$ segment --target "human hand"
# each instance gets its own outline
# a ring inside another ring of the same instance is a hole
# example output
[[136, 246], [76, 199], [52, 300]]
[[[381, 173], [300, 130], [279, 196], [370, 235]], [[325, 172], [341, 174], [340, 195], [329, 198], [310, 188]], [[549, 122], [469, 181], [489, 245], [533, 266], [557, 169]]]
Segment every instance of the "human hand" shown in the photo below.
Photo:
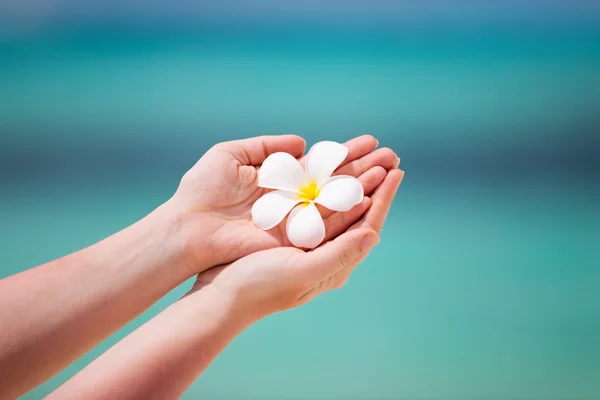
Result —
[[[290, 245], [285, 233], [285, 224], [283, 223], [268, 231], [261, 230], [252, 222], [251, 211], [253, 203], [269, 190], [257, 187], [258, 168], [269, 154], [282, 151], [289, 153], [299, 159], [305, 151], [305, 142], [301, 137], [293, 135], [277, 136], [265, 136], [216, 144], [185, 174], [177, 191], [169, 202], [175, 206], [170, 209], [178, 210], [185, 237], [190, 238], [186, 248], [190, 255], [191, 273], [198, 273], [212, 266], [227, 263], [257, 251]], [[375, 150], [378, 141], [369, 134], [347, 141], [348, 155], [333, 175], [351, 175], [359, 179], [366, 193], [371, 192], [382, 182], [388, 169], [397, 167], [399, 160], [394, 152], [388, 148]], [[325, 222], [327, 240], [346, 230], [352, 221], [364, 213], [368, 206], [366, 201], [345, 213], [334, 213], [324, 209], [320, 210]]]
[[[387, 173], [379, 166], [370, 169], [384, 174], [383, 183], [366, 184], [364, 192], [367, 196], [358, 210], [369, 209], [366, 213], [351, 211], [330, 222], [328, 234], [334, 239], [311, 251], [306, 252], [293, 247], [274, 248], [254, 253], [227, 265], [212, 268], [200, 273], [193, 288], [186, 296], [120, 342], [55, 392], [52, 398], [177, 398], [233, 338], [249, 325], [266, 315], [303, 304], [321, 293], [343, 285], [355, 267], [362, 261], [377, 242], [392, 200], [403, 177], [403, 171], [394, 169]], [[72, 285], [76, 290], [60, 291], [61, 296], [48, 296], [54, 300], [42, 307], [29, 307], [30, 302], [23, 302], [22, 313], [27, 314], [31, 309], [43, 314], [48, 310], [70, 310], [57, 318], [70, 328], [66, 332], [33, 313], [8, 338], [11, 345], [33, 321], [42, 321], [36, 328], [32, 340], [40, 345], [27, 353], [27, 359], [44, 361], [37, 373], [40, 377], [54, 360], [65, 360], [65, 353], [77, 354], [72, 349], [89, 349], [81, 338], [91, 337], [99, 340], [159, 297], [177, 281], [170, 261], [160, 268], [171, 247], [180, 244], [181, 226], [166, 230], [161, 222], [165, 214], [159, 212], [152, 218], [115, 237], [112, 245], [105, 245], [91, 253], [77, 259], [76, 266], [67, 268], [70, 282], [75, 270], [88, 280], [94, 280], [92, 285]], [[206, 175], [216, 191], [193, 197], [195, 190], [183, 187], [187, 193], [177, 200], [199, 215], [211, 212], [206, 200], [220, 202], [218, 181]], [[5, 382], [22, 382], [21, 375], [31, 375], [32, 367], [9, 353]], [[226, 204], [219, 211], [225, 214], [239, 208], [241, 215], [247, 215], [253, 199], [259, 195], [249, 193], [246, 202]], [[238, 222], [234, 226], [249, 226], [237, 243], [252, 239], [247, 235], [261, 233], [248, 220], [246, 224]], [[65, 279], [27, 279], [41, 284], [36, 291], [44, 291], [51, 284]], [[102, 262], [106, 255], [122, 256], [122, 262], [117, 264]], [[272, 236], [275, 246], [283, 241], [282, 236]], [[87, 307], [68, 307], [69, 304], [80, 304], [82, 297]], [[19, 395], [24, 387], [12, 387], [12, 393]], [[83, 259], [91, 260], [82, 269], [79, 265]], [[22, 290], [10, 298], [10, 304], [21, 294]], [[163, 240], [147, 241], [156, 234]], [[154, 257], [154, 268], [145, 268]], [[235, 199], [236, 190], [230, 190], [231, 199]], [[55, 275], [57, 268], [49, 268], [49, 273]], [[198, 223], [211, 220], [198, 217]], [[223, 221], [221, 229], [230, 230]], [[147, 252], [155, 252], [152, 257], [146, 257]], [[142, 286], [144, 290], [127, 290]], [[216, 214], [209, 218], [224, 218]], [[132, 238], [122, 244], [122, 238]], [[47, 345], [50, 335], [52, 347]], [[42, 331], [44, 340], [38, 340]]]
[[[352, 214], [345, 222], [352, 224], [348, 230], [334, 239], [311, 251], [305, 251], [292, 247], [283, 247], [261, 251], [250, 255], [228, 265], [212, 268], [200, 274], [188, 295], [192, 295], [201, 289], [208, 288], [219, 293], [235, 305], [242, 308], [244, 313], [258, 319], [272, 313], [301, 305], [322, 293], [343, 286], [356, 266], [362, 261], [379, 241], [379, 236], [388, 213], [393, 199], [404, 175], [404, 171], [392, 169], [370, 199], [366, 199], [363, 203], [368, 209], [361, 218], [360, 214]], [[365, 194], [370, 195], [374, 190], [370, 188]]]

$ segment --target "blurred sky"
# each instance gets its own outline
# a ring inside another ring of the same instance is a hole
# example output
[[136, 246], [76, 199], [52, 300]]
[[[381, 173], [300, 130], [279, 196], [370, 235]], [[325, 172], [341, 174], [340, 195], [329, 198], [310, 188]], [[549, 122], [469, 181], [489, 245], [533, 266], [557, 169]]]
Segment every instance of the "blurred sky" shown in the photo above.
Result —
[[89, 0], [2, 0], [0, 4], [1, 18], [7, 20], [18, 18], [36, 18], [91, 17], [96, 18], [122, 16], [137, 19], [148, 17], [160, 20], [176, 19], [180, 20], [195, 19], [219, 18], [223, 20], [234, 19], [263, 19], [286, 17], [331, 23], [345, 19], [353, 22], [368, 21], [403, 21], [433, 17], [441, 21], [447, 21], [466, 19], [479, 20], [500, 19], [517, 20], [527, 16], [532, 21], [540, 21], [548, 17], [570, 17], [585, 21], [592, 15], [598, 15], [600, 7], [597, 1], [589, 0], [557, 0], [497, 1], [487, 2], [468, 0], [455, 1], [449, 0], [402, 1], [386, 0], [330, 0], [326, 1], [310, 0], [301, 1], [285, 0], [265, 0], [251, 1], [235, 0], [213, 1], [175, 0], [174, 1], [110, 0], [100, 2]]

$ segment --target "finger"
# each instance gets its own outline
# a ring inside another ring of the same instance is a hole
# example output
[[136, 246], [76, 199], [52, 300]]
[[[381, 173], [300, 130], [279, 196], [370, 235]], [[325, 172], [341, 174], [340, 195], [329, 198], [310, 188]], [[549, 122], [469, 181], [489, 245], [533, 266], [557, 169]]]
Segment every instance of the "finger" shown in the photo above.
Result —
[[359, 228], [342, 234], [332, 241], [328, 242], [314, 250], [301, 255], [303, 258], [300, 264], [303, 268], [307, 269], [306, 276], [316, 282], [321, 282], [341, 270], [356, 264], [362, 255], [367, 253], [371, 249], [378, 243], [379, 237], [376, 232], [369, 228]]
[[378, 141], [371, 135], [363, 135], [352, 139], [345, 143], [345, 146], [348, 147], [348, 154], [345, 159], [338, 168], [346, 164], [362, 157], [372, 152], [378, 145]]
[[[366, 196], [370, 196], [377, 187], [382, 183], [385, 178], [387, 174], [386, 170], [381, 167], [376, 167], [372, 168], [360, 176], [358, 179], [363, 187], [365, 197]], [[322, 206], [318, 206], [319, 210], [321, 214], [325, 219], [330, 217], [336, 213]]]
[[336, 171], [333, 175], [348, 175], [358, 177], [370, 169], [376, 166], [381, 166], [387, 170], [395, 168], [399, 165], [399, 159], [392, 149], [388, 148], [382, 148], [348, 163]]
[[[356, 223], [360, 227], [367, 226], [380, 233], [398, 188], [404, 176], [404, 171], [398, 170], [392, 170], [387, 175], [384, 181], [372, 197], [372, 204], [362, 221]], [[320, 292], [336, 289], [341, 287], [345, 284], [356, 267], [366, 257], [367, 252], [354, 262], [323, 281], [320, 288]], [[338, 213], [329, 218], [332, 219], [343, 213]]]
[[323, 292], [338, 289], [344, 286], [347, 282], [349, 278], [359, 264], [367, 257], [368, 253], [359, 257], [356, 263], [350, 266], [339, 271], [322, 282], [320, 289]]
[[372, 202], [372, 205], [361, 221], [357, 222], [353, 228], [360, 228], [366, 226], [380, 234], [394, 198], [400, 184], [404, 176], [404, 171], [397, 169], [392, 169], [387, 175], [384, 181], [376, 190], [371, 198]]
[[361, 218], [366, 211], [371, 206], [372, 202], [370, 198], [364, 197], [362, 202], [353, 207], [352, 209], [346, 212], [338, 212], [334, 213], [324, 221], [326, 230], [324, 241], [330, 241], [344, 232], [357, 221]]
[[[342, 163], [337, 167], [339, 168], [344, 165], [368, 154], [374, 150], [378, 146], [378, 141], [371, 135], [364, 135], [357, 137], [350, 140], [343, 144], [348, 148], [348, 154]], [[300, 161], [301, 165], [304, 166], [306, 157], [303, 157]]]
[[239, 160], [242, 165], [260, 165], [270, 155], [277, 152], [286, 152], [297, 158], [303, 155], [306, 146], [306, 142], [302, 137], [295, 135], [287, 135], [269, 136], [268, 135], [222, 143], [222, 146]]
[[383, 167], [379, 166], [375, 166], [363, 174], [358, 178], [361, 183], [363, 187], [365, 196], [371, 196], [378, 186], [383, 182], [387, 175], [387, 171]]

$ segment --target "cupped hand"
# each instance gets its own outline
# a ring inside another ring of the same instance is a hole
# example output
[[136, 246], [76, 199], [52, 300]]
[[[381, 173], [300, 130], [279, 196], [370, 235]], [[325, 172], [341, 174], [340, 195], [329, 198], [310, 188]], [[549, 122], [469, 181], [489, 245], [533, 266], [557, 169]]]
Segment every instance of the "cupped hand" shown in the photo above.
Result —
[[[218, 144], [209, 150], [183, 177], [177, 191], [171, 200], [177, 210], [183, 210], [183, 228], [190, 239], [187, 249], [192, 256], [192, 272], [196, 273], [215, 265], [227, 263], [257, 251], [290, 245], [285, 233], [285, 222], [268, 231], [260, 230], [252, 221], [251, 212], [252, 204], [268, 190], [257, 186], [259, 167], [268, 156], [276, 152], [286, 152], [303, 161], [302, 157], [306, 146], [304, 139], [295, 135], [264, 136]], [[359, 179], [366, 193], [372, 192], [385, 178], [387, 170], [397, 167], [399, 160], [394, 152], [388, 148], [375, 149], [378, 144], [377, 140], [368, 134], [351, 140], [345, 144], [348, 148], [348, 156], [333, 175], [351, 175]], [[334, 213], [321, 209], [325, 222], [326, 240], [335, 236], [347, 229], [351, 221], [362, 215], [369, 205], [370, 200], [366, 199], [347, 213]]]
[[212, 268], [200, 274], [188, 296], [208, 286], [220, 293], [244, 310], [244, 314], [251, 314], [257, 319], [269, 314], [303, 304], [321, 293], [343, 286], [356, 266], [362, 261], [379, 241], [379, 236], [388, 213], [393, 199], [404, 175], [403, 171], [394, 168], [387, 175], [382, 183], [366, 203], [370, 206], [364, 215], [347, 220], [352, 224], [346, 231], [334, 239], [311, 251], [305, 251], [292, 247], [283, 247], [266, 250], [254, 253], [228, 265]]

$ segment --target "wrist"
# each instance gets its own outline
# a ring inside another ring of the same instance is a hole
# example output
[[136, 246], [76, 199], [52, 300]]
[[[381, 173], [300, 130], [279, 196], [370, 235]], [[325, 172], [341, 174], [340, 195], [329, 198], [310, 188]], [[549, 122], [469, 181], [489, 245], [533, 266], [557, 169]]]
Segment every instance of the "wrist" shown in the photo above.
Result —
[[131, 238], [130, 242], [119, 236], [119, 243], [128, 248], [138, 259], [143, 260], [144, 269], [150, 269], [155, 276], [174, 281], [181, 282], [193, 275], [188, 272], [190, 268], [188, 256], [185, 250], [186, 237], [183, 227], [181, 214], [167, 202], [158, 207], [145, 217], [125, 230], [126, 238]]
[[200, 311], [205, 314], [209, 313], [211, 318], [209, 320], [217, 325], [221, 325], [225, 324], [235, 331], [240, 332], [265, 316], [253, 303], [245, 302], [233, 292], [226, 291], [211, 283], [200, 288], [195, 287], [180, 300], [181, 304], [187, 302], [197, 309], [196, 312]]
[[208, 212], [191, 210], [174, 197], [170, 199], [155, 210], [155, 212], [165, 225], [171, 249], [176, 252], [180, 261], [180, 267], [184, 269], [187, 278], [202, 272], [220, 263], [216, 256], [214, 242], [212, 238], [213, 232], [219, 229], [213, 218], [211, 218]]

